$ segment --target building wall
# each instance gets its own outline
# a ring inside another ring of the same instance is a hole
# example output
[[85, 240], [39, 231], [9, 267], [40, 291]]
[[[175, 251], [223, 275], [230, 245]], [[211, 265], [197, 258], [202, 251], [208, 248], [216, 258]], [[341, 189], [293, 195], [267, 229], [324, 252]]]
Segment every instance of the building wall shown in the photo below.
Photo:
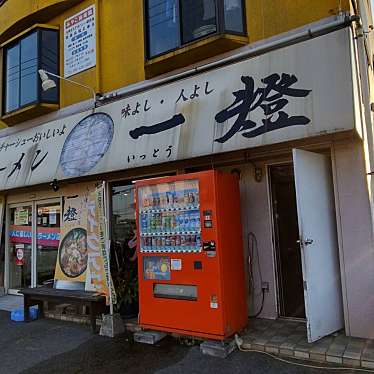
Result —
[[[94, 88], [96, 92], [106, 92], [144, 80], [144, 52], [143, 25], [140, 21], [143, 17], [143, 9], [139, 2], [133, 1], [121, 1], [120, 12], [118, 8], [118, 1], [109, 0], [101, 1], [86, 0], [68, 10], [49, 22], [54, 25], [58, 25], [60, 29], [60, 46], [63, 47], [63, 34], [64, 20], [93, 4], [96, 4], [97, 40], [97, 66], [76, 75], [71, 78]], [[61, 95], [60, 104], [62, 108], [91, 97], [86, 91], [61, 81]], [[60, 72], [63, 72], [63, 50], [60, 48]]]
[[[13, 0], [5, 2], [0, 8], [0, 43], [3, 43], [36, 23], [46, 23], [60, 28], [60, 73], [63, 68], [63, 28], [65, 19], [92, 4], [96, 5], [98, 31], [97, 32], [97, 63], [96, 67], [75, 75], [73, 79], [83, 84], [91, 86], [98, 92], [109, 92], [143, 80], [146, 76], [144, 45], [144, 18], [143, 1], [111, 0]], [[282, 33], [317, 20], [349, 10], [349, 0], [314, 0], [311, 8], [309, 0], [246, 0], [247, 38], [241, 39], [240, 43], [228, 42], [225, 48], [234, 48]], [[60, 107], [65, 107], [89, 98], [90, 94], [81, 88], [73, 86], [67, 83], [61, 82], [60, 93]], [[217, 44], [200, 41], [199, 55], [206, 56], [224, 51]], [[168, 54], [161, 58], [161, 68], [157, 68], [155, 72], [172, 70], [175, 66], [173, 57]], [[196, 61], [196, 53], [189, 47], [181, 48], [187, 50], [183, 57], [183, 65], [187, 66]]]
[[312, 2], [309, 0], [247, 0], [247, 18], [248, 32], [251, 43], [263, 39], [268, 38], [312, 22], [314, 22], [326, 17], [339, 14], [339, 12], [350, 10], [350, 4], [349, 0], [313, 0]]
[[374, 276], [374, 246], [372, 232], [370, 206], [362, 143], [352, 143], [341, 145], [335, 145], [333, 151], [335, 162], [335, 195], [337, 211], [339, 246], [340, 244], [340, 260], [343, 282], [343, 299], [345, 303], [345, 316], [346, 330], [350, 335], [358, 337], [374, 338], [374, 296], [373, 292]]
[[[241, 209], [246, 275], [248, 312], [250, 316], [257, 315], [261, 309], [262, 299], [262, 282], [268, 282], [270, 291], [265, 293], [262, 310], [258, 317], [263, 318], [275, 319], [278, 317], [277, 296], [277, 289], [275, 269], [275, 258], [272, 241], [273, 233], [271, 211], [271, 205], [269, 195], [269, 180], [267, 171], [268, 165], [275, 163], [292, 162], [289, 157], [275, 159], [235, 166], [236, 169], [240, 170], [240, 187]], [[254, 179], [254, 165], [262, 170], [263, 177], [259, 183]], [[234, 167], [227, 167], [221, 169], [229, 173]]]
[[[256, 166], [262, 168], [264, 176], [261, 182], [256, 182], [254, 178], [254, 168], [251, 164], [241, 167], [241, 177], [240, 182], [243, 234], [245, 246], [246, 260], [246, 265], [247, 269], [251, 268], [251, 272], [247, 271], [248, 276], [249, 294], [249, 314], [254, 315], [258, 313], [261, 307], [262, 296], [261, 281], [269, 283], [269, 293], [265, 293], [263, 309], [259, 317], [274, 319], [278, 317], [277, 313], [276, 292], [274, 257], [272, 242], [272, 224], [268, 194], [268, 180], [266, 174], [266, 165], [263, 163], [256, 163]], [[249, 274], [252, 274], [251, 280]]]
[[57, 14], [82, 1], [83, 0], [12, 0], [4, 3], [0, 8], [0, 42], [3, 43], [6, 39], [11, 37], [29, 27], [33, 23], [49, 21], [53, 14]]
[[341, 222], [341, 228], [340, 239], [342, 268], [344, 267], [346, 276], [343, 296], [346, 300], [347, 307], [346, 320], [346, 329], [353, 336], [374, 338], [374, 298], [372, 294], [372, 287], [374, 279], [374, 244], [373, 240], [374, 216], [374, 179], [371, 173], [374, 169], [374, 161], [373, 146], [374, 142], [373, 115], [371, 108], [374, 99], [373, 60], [372, 50], [374, 33], [370, 30], [373, 22], [370, 1], [364, 0], [357, 0], [356, 6], [361, 18], [362, 28], [358, 27], [355, 31], [353, 72], [357, 83], [355, 97], [356, 123], [363, 143], [357, 144], [352, 144], [348, 147], [335, 147], [337, 180], [340, 180], [336, 194], [341, 201], [341, 210], [338, 218]]
[[[339, 253], [346, 333], [351, 336], [367, 338], [374, 338], [374, 299], [372, 288], [374, 281], [374, 245], [372, 235], [370, 206], [366, 178], [363, 143], [359, 141], [355, 142], [334, 143], [332, 150], [333, 173], [338, 236], [339, 240]], [[247, 164], [239, 167], [241, 174], [240, 182], [243, 232], [247, 274], [247, 279], [249, 314], [254, 315], [260, 310], [262, 297], [261, 290], [261, 281], [269, 283], [269, 292], [265, 294], [263, 309], [259, 317], [274, 319], [278, 317], [277, 304], [277, 286], [275, 278], [275, 260], [272, 239], [272, 223], [269, 193], [269, 181], [266, 172], [268, 165], [292, 161], [288, 157], [255, 162], [256, 167], [262, 168], [263, 174], [262, 182], [256, 182], [254, 178], [254, 164]], [[250, 233], [255, 235], [257, 242], [257, 251], [254, 245]], [[249, 259], [252, 263], [252, 277], [249, 271]], [[233, 167], [224, 169], [230, 171]]]

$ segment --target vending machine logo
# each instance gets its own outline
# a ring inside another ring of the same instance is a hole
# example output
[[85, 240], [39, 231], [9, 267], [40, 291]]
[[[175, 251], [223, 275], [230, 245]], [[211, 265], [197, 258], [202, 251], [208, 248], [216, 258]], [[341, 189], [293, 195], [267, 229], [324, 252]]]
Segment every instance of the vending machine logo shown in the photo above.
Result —
[[143, 272], [145, 280], [171, 280], [171, 274], [170, 259], [171, 258], [167, 257], [148, 256], [143, 258]]

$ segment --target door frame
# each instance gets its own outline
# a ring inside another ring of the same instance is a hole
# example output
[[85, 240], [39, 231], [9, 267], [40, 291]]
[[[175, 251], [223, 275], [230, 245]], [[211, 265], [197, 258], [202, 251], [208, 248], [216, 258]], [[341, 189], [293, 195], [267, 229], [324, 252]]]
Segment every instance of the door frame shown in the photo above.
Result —
[[[346, 292], [346, 282], [344, 257], [342, 241], [342, 231], [340, 212], [340, 200], [338, 186], [338, 178], [334, 143], [323, 146], [325, 147], [296, 147], [299, 149], [325, 154], [329, 156], [331, 161], [332, 181], [333, 185], [336, 219], [336, 224], [337, 232], [341, 282], [343, 299], [343, 304], [345, 327], [346, 334], [350, 335], [350, 328], [348, 318], [348, 309]], [[278, 160], [270, 160], [263, 163], [265, 171], [267, 190], [269, 215], [270, 219], [270, 232], [272, 237], [273, 267], [273, 274], [272, 274], [275, 287], [276, 308], [275, 312], [279, 319], [284, 317], [279, 317], [280, 308], [279, 310], [279, 290], [277, 269], [276, 260], [277, 262], [275, 243], [275, 238], [273, 214], [271, 185], [269, 168], [272, 166], [288, 164], [293, 164], [292, 154], [286, 154]]]
[[349, 311], [347, 299], [347, 290], [345, 268], [346, 268], [344, 256], [343, 246], [343, 242], [342, 225], [341, 221], [342, 219], [340, 211], [340, 198], [338, 184], [337, 166], [334, 143], [331, 146], [329, 154], [331, 159], [331, 167], [333, 184], [334, 198], [336, 218], [336, 226], [337, 234], [338, 250], [340, 270], [340, 277], [342, 289], [342, 297], [344, 317], [345, 332], [347, 336], [351, 336], [351, 331], [349, 321]]
[[279, 256], [278, 251], [276, 245], [276, 234], [274, 217], [273, 194], [271, 177], [270, 168], [283, 165], [291, 165], [293, 168], [293, 162], [292, 157], [288, 157], [283, 159], [284, 160], [267, 162], [263, 165], [266, 169], [266, 176], [269, 212], [270, 222], [271, 227], [273, 262], [273, 275], [275, 287], [276, 307], [276, 312], [277, 318], [285, 319], [290, 320], [295, 320], [304, 322], [307, 320], [303, 318], [297, 318], [291, 317], [281, 316], [281, 291], [280, 276], [278, 268], [279, 262]]
[[[266, 164], [266, 170], [268, 177], [267, 181], [269, 194], [268, 196], [270, 208], [271, 225], [272, 237], [272, 242], [273, 252], [275, 277], [276, 285], [277, 309], [277, 317], [283, 319], [302, 321], [306, 321], [306, 318], [291, 317], [283, 315], [281, 315], [284, 305], [281, 305], [284, 303], [282, 290], [283, 286], [281, 280], [281, 271], [280, 267], [281, 263], [280, 254], [280, 250], [277, 245], [278, 239], [276, 226], [277, 224], [274, 219], [275, 208], [274, 205], [274, 192], [272, 187], [273, 183], [271, 175], [271, 168], [284, 165], [288, 165], [292, 168], [294, 167], [292, 159], [288, 160], [290, 161], [285, 161], [276, 163]], [[295, 197], [296, 200], [296, 194]], [[301, 267], [301, 261], [300, 264]]]
[[[10, 243], [9, 238], [10, 216], [10, 210], [14, 208], [25, 206], [31, 206], [32, 212], [32, 224], [31, 228], [32, 234], [32, 248], [33, 248], [33, 239], [35, 235], [33, 231], [33, 201], [28, 201], [24, 202], [11, 204], [6, 204], [6, 215], [5, 238], [5, 255], [4, 284], [5, 292], [6, 294], [17, 295], [19, 294], [19, 290], [10, 288], [10, 260], [9, 245]], [[32, 249], [31, 256], [31, 287], [33, 283], [33, 249]]]
[[37, 257], [36, 236], [37, 228], [37, 207], [39, 204], [58, 203], [60, 204], [60, 222], [62, 222], [63, 206], [63, 197], [57, 197], [55, 198], [50, 198], [34, 200], [30, 200], [22, 202], [6, 204], [6, 208], [5, 233], [5, 258], [4, 281], [4, 288], [6, 294], [15, 295], [20, 295], [19, 290], [10, 288], [10, 270], [9, 241], [10, 212], [10, 209], [25, 206], [31, 206], [32, 212], [32, 224], [31, 228], [32, 236], [32, 240], [31, 247], [32, 245], [31, 256], [31, 283], [30, 287], [34, 288], [37, 284], [37, 265], [36, 261]]

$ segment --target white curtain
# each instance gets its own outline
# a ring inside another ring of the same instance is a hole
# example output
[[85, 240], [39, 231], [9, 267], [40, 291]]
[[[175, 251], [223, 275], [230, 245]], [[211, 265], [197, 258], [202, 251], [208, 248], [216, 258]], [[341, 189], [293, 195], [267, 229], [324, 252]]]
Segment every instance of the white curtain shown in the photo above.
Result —
[[208, 20], [215, 17], [215, 10], [216, 12], [215, 4], [215, 0], [204, 0], [203, 5], [204, 7], [204, 11], [203, 20]]
[[241, 4], [241, 0], [225, 0], [224, 2], [225, 10], [228, 11], [236, 8], [240, 8]]

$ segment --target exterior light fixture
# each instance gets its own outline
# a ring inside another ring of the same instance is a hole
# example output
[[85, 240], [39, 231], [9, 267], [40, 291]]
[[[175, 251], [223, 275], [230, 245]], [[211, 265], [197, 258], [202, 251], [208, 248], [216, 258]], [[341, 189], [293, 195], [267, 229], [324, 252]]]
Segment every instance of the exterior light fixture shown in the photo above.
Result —
[[42, 82], [42, 87], [43, 91], [47, 91], [48, 90], [56, 87], [56, 83], [49, 77], [51, 76], [68, 82], [86, 89], [90, 92], [94, 101], [94, 108], [96, 108], [96, 105], [97, 95], [94, 89], [91, 87], [77, 82], [63, 77], [61, 76], [42, 69], [39, 69], [38, 71], [40, 78]]
[[263, 178], [263, 172], [262, 168], [258, 166], [253, 162], [250, 161], [251, 165], [252, 163], [254, 174], [254, 178], [257, 183], [261, 183]]
[[56, 192], [58, 191], [60, 187], [59, 186], [58, 181], [59, 180], [55, 179], [49, 184], [53, 191]]
[[255, 167], [254, 172], [254, 177], [256, 182], [260, 183], [262, 180], [263, 175], [262, 170], [263, 169], [259, 167]]

